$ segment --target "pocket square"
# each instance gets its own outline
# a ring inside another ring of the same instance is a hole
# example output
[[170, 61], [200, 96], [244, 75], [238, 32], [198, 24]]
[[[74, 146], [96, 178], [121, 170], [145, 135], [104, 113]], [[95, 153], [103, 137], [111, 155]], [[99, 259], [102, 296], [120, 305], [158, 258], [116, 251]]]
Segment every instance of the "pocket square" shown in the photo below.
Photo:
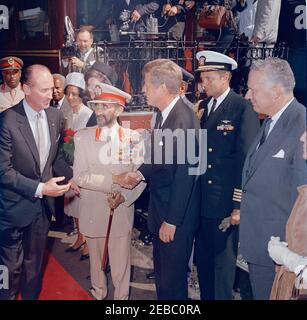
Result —
[[272, 156], [272, 157], [277, 158], [284, 158], [285, 156], [285, 152], [282, 148], [279, 152]]

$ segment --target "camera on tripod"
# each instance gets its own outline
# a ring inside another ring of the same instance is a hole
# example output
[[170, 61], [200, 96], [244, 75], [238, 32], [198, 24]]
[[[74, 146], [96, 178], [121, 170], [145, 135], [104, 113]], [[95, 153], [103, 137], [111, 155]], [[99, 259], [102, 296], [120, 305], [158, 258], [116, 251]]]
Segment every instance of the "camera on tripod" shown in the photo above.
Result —
[[65, 59], [66, 58], [71, 58], [75, 56], [78, 56], [78, 50], [77, 45], [75, 41], [75, 34], [73, 26], [69, 17], [67, 15], [64, 20], [65, 22], [64, 34], [65, 38], [65, 43], [61, 49], [60, 48], [61, 53], [61, 57]]
[[131, 22], [131, 13], [133, 13], [129, 10], [123, 10], [120, 14], [119, 18], [122, 22], [122, 24], [120, 28], [120, 30], [125, 31], [127, 31], [129, 29], [129, 25]]

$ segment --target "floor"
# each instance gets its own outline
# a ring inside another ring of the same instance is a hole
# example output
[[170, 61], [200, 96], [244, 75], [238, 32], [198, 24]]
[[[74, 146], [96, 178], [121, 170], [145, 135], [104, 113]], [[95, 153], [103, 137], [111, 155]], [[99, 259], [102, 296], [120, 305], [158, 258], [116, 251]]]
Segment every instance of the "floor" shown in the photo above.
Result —
[[[65, 249], [69, 247], [75, 240], [77, 236], [67, 236], [66, 232], [49, 231], [47, 261], [44, 278], [42, 293], [40, 299], [45, 300], [87, 300], [92, 299], [88, 293], [88, 290], [91, 286], [89, 275], [89, 260], [79, 261], [81, 251], [65, 253]], [[130, 300], [156, 300], [156, 295], [154, 281], [146, 278], [146, 274], [153, 271], [152, 250], [152, 245], [146, 245], [140, 239], [140, 231], [135, 227], [133, 231], [131, 248], [132, 264]], [[241, 268], [237, 268], [237, 274], [234, 289], [234, 300], [247, 299], [251, 299], [250, 288], [248, 277], [248, 273]], [[194, 266], [189, 281], [189, 298], [193, 300], [199, 300], [199, 288], [197, 278], [197, 272]], [[110, 273], [108, 273], [109, 290], [107, 300], [113, 300], [113, 287]]]

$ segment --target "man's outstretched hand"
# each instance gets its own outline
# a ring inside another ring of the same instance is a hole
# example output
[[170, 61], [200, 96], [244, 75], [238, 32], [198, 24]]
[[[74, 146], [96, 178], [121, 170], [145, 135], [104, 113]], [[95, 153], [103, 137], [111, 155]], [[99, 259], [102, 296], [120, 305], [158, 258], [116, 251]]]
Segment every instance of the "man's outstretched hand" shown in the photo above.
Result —
[[56, 178], [52, 178], [48, 181], [43, 184], [42, 193], [43, 195], [47, 196], [56, 197], [61, 196], [65, 193], [70, 189], [71, 183], [66, 184], [64, 185], [60, 185], [56, 183], [65, 180], [65, 177], [54, 177]]

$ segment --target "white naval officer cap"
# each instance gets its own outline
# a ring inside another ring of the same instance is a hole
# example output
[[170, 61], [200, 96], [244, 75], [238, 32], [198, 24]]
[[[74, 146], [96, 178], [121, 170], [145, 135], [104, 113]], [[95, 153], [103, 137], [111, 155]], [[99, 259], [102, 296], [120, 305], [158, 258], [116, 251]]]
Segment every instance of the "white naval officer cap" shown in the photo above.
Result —
[[208, 50], [205, 50], [201, 51], [196, 54], [196, 58], [198, 61], [198, 69], [195, 70], [199, 72], [208, 71], [231, 71], [235, 70], [238, 66], [236, 61], [228, 56], [220, 53], [218, 52]]

